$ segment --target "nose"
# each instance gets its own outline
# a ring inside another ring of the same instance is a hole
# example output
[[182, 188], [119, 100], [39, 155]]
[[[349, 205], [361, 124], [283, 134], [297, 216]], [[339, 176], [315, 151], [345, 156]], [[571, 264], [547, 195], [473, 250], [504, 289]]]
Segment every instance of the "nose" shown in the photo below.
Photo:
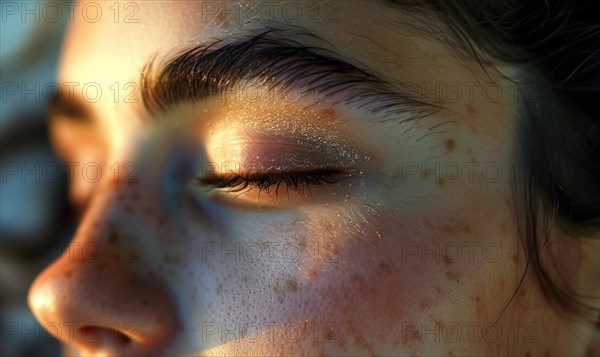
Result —
[[91, 208], [86, 214], [72, 242], [62, 255], [34, 281], [28, 296], [29, 304], [35, 316], [50, 333], [63, 342], [75, 345], [85, 353], [122, 356], [156, 354], [167, 347], [178, 326], [175, 307], [165, 283], [152, 270], [143, 257], [129, 254], [137, 252], [134, 239], [127, 241], [115, 225], [106, 218], [109, 214]]

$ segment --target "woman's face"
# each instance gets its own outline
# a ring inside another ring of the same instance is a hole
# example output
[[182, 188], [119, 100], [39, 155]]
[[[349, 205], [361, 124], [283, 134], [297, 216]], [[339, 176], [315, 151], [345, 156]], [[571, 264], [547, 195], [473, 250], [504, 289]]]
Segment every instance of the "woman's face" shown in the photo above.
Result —
[[[551, 326], [554, 317], [529, 279], [505, 311], [519, 283], [524, 266], [516, 229], [510, 170], [515, 144], [516, 108], [522, 94], [490, 68], [460, 57], [442, 34], [417, 29], [418, 15], [374, 2], [147, 2], [81, 3], [73, 9], [74, 21], [69, 30], [60, 67], [61, 103], [50, 125], [54, 141], [72, 176], [72, 198], [82, 212], [80, 225], [67, 251], [38, 277], [30, 293], [30, 303], [38, 319], [51, 333], [85, 353], [191, 355], [389, 355], [542, 354], [562, 339]], [[223, 40], [212, 47], [225, 57], [183, 61], [178, 54], [216, 39]], [[141, 99], [151, 91], [166, 106], [150, 114]], [[169, 62], [177, 75], [157, 77]], [[260, 40], [252, 37], [276, 28]], [[149, 81], [140, 84], [142, 70]], [[152, 71], [146, 65], [154, 57]]]

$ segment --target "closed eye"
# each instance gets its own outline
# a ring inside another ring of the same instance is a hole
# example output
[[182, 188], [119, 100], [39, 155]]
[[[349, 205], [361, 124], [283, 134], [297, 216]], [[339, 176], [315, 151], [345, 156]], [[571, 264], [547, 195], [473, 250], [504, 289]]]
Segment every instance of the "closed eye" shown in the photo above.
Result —
[[303, 193], [306, 188], [309, 192], [311, 186], [322, 186], [328, 184], [334, 184], [348, 177], [349, 175], [339, 170], [331, 169], [318, 169], [320, 170], [301, 171], [261, 172], [245, 173], [237, 173], [217, 174], [202, 178], [197, 179], [200, 184], [212, 186], [214, 188], [226, 189], [227, 192], [238, 192], [242, 194], [252, 190], [258, 189], [259, 192], [275, 193], [275, 198], [279, 194], [279, 190], [283, 187], [287, 190], [297, 191]]

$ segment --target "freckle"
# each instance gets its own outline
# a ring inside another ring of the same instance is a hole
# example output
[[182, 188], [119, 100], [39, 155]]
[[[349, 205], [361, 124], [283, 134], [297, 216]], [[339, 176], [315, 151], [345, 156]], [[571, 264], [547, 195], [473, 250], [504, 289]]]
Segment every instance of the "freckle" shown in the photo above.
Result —
[[141, 198], [141, 194], [139, 192], [135, 192], [131, 195], [131, 199], [134, 201], [136, 201], [140, 199]]
[[445, 146], [447, 150], [447, 151], [451, 151], [455, 148], [456, 144], [454, 140], [453, 139], [449, 139], [445, 142]]
[[318, 279], [319, 277], [319, 273], [317, 271], [313, 270], [311, 270], [308, 275], [309, 279], [309, 280], [313, 281]]
[[447, 255], [443, 255], [443, 259], [444, 263], [446, 263], [448, 265], [452, 264], [452, 259], [451, 257]]
[[512, 260], [514, 263], [518, 263], [518, 258], [517, 254], [513, 254], [512, 256]]
[[455, 229], [450, 225], [446, 224], [444, 224], [440, 226], [440, 228], [442, 232], [451, 234], [455, 233]]
[[501, 280], [500, 278], [499, 283], [502, 288], [505, 284], [505, 281], [502, 279]]
[[335, 119], [336, 115], [336, 110], [332, 108], [328, 108], [321, 111], [322, 118], [326, 121], [329, 122], [331, 122]]
[[325, 329], [324, 333], [325, 341], [332, 341], [336, 338], [335, 333], [335, 326], [327, 326]]
[[527, 289], [520, 289], [519, 293], [518, 291], [518, 297], [517, 295], [518, 300], [521, 300], [526, 298], [528, 293], [526, 290]]
[[471, 232], [471, 227], [470, 223], [467, 223], [462, 226], [462, 228], [463, 232], [467, 232], [465, 233]]
[[392, 268], [388, 263], [384, 262], [380, 262], [379, 264], [379, 268], [386, 274], [390, 274], [392, 272]]
[[410, 338], [409, 339], [413, 341], [417, 341], [421, 340], [421, 337], [420, 332], [417, 328], [414, 332], [415, 333], [410, 334]]
[[502, 232], [505, 232], [506, 231], [506, 227], [504, 223], [502, 223], [501, 228]]
[[64, 274], [66, 277], [71, 277], [72, 275], [72, 271], [70, 270], [66, 270]]
[[459, 275], [457, 273], [450, 271], [448, 271], [447, 270], [446, 275], [449, 281], [450, 280], [455, 281], [453, 280], [458, 280]]
[[440, 177], [439, 177], [436, 182], [439, 186], [443, 186], [445, 182], [444, 178]]
[[294, 279], [290, 279], [286, 281], [286, 287], [288, 291], [294, 292], [298, 291], [298, 284], [296, 280]]
[[307, 238], [305, 237], [300, 237], [298, 241], [298, 247], [300, 247], [302, 249], [306, 249], [307, 245]]
[[431, 306], [431, 300], [427, 299], [422, 299], [419, 305], [422, 311], [426, 310], [427, 309]]
[[467, 109], [470, 114], [476, 114], [477, 112], [477, 110], [475, 106], [471, 103], [470, 103], [468, 104], [467, 105]]
[[166, 222], [166, 218], [163, 216], [162, 216], [157, 219], [157, 223], [160, 225], [164, 225]]
[[371, 356], [375, 356], [376, 355], [374, 349], [372, 345], [367, 342], [364, 338], [365, 337], [360, 336], [356, 335], [358, 336], [355, 336], [355, 341], [356, 345], [364, 349], [365, 350], [369, 351], [369, 352]]

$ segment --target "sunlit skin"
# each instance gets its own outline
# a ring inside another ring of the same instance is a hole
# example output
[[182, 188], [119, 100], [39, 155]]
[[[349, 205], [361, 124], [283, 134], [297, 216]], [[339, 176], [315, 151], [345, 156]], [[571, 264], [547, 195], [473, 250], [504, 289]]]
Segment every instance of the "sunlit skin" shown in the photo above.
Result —
[[[541, 295], [533, 277], [528, 277], [508, 308], [503, 310], [518, 286], [526, 262], [517, 233], [509, 167], [514, 157], [517, 104], [514, 88], [498, 74], [515, 75], [516, 69], [506, 66], [482, 68], [479, 63], [458, 58], [455, 49], [436, 36], [422, 36], [405, 21], [407, 15], [375, 2], [346, 2], [327, 14], [332, 21], [315, 21], [316, 6], [303, 2], [297, 25], [321, 37], [333, 51], [357, 64], [365, 64], [397, 83], [456, 83], [463, 91], [458, 100], [435, 89], [424, 93], [440, 110], [416, 121], [378, 120], [378, 114], [350, 105], [273, 96], [256, 100], [218, 98], [182, 105], [152, 117], [140, 102], [126, 103], [126, 83], [139, 83], [140, 71], [152, 55], [169, 55], [170, 51], [262, 27], [264, 22], [220, 14], [204, 17], [205, 2], [139, 2], [138, 23], [115, 22], [107, 2], [101, 20], [93, 24], [76, 17], [67, 34], [59, 74], [60, 82], [79, 82], [76, 98], [85, 83], [98, 83], [104, 92], [96, 103], [79, 97], [90, 120], [84, 122], [56, 116], [51, 123], [55, 146], [66, 162], [76, 162], [71, 197], [82, 210], [81, 223], [66, 253], [39, 276], [30, 291], [29, 302], [39, 321], [64, 342], [76, 346], [68, 351], [81, 354], [244, 355], [541, 355], [582, 354], [587, 345], [574, 334], [590, 335], [586, 327], [563, 324]], [[211, 170], [224, 170], [220, 163], [278, 163], [288, 170], [335, 165], [342, 173], [335, 182], [293, 189], [284, 186], [266, 191], [226, 192], [197, 179]], [[587, 264], [575, 265], [580, 256], [570, 249], [559, 266], [573, 281], [586, 286], [594, 279]], [[84, 181], [81, 168], [90, 161], [102, 166], [102, 179], [94, 183]], [[481, 88], [492, 81], [503, 93], [492, 101], [481, 93]], [[481, 83], [471, 98], [466, 83]], [[110, 88], [116, 82], [121, 88], [117, 102]], [[287, 24], [276, 10], [275, 24]], [[460, 178], [456, 176], [451, 162], [462, 169]]]

